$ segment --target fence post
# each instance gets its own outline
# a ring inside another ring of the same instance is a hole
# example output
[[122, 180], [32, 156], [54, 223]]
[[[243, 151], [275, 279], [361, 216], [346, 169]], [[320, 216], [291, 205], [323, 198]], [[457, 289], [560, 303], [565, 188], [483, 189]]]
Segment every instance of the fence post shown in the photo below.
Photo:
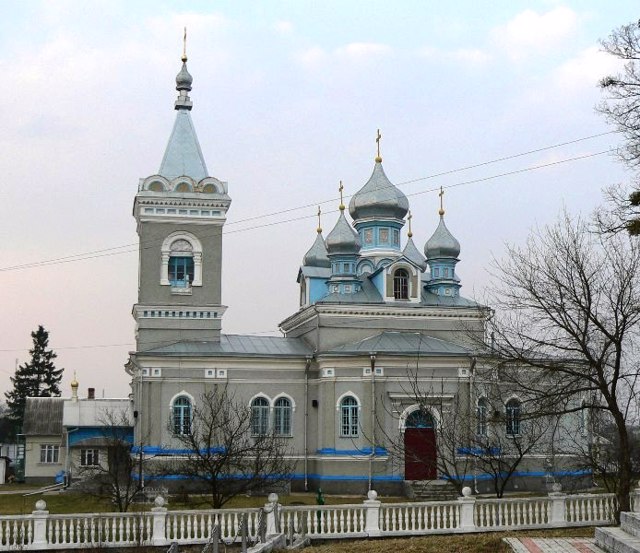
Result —
[[640, 482], [639, 484], [631, 493], [631, 508], [632, 512], [639, 513], [640, 513]]
[[47, 537], [47, 520], [50, 512], [46, 510], [47, 506], [45, 500], [39, 499], [35, 505], [35, 509], [32, 513], [33, 523], [33, 539], [31, 544], [33, 549], [42, 549], [48, 544]]
[[152, 513], [152, 535], [151, 544], [154, 546], [162, 546], [168, 544], [166, 533], [166, 525], [167, 509], [164, 507], [165, 501], [162, 496], [158, 495], [153, 502], [155, 506], [151, 509]]
[[551, 502], [551, 507], [549, 515], [549, 524], [552, 526], [566, 526], [566, 494], [559, 491], [555, 491], [548, 494]]
[[268, 503], [265, 504], [264, 511], [267, 515], [266, 532], [267, 536], [278, 534], [280, 525], [277, 519], [280, 513], [278, 501], [278, 494], [274, 493], [270, 493], [268, 497]]
[[470, 487], [463, 487], [462, 492], [462, 497], [457, 498], [460, 505], [460, 514], [459, 529], [470, 532], [476, 529], [474, 517], [476, 498], [472, 495], [472, 491]]
[[368, 499], [363, 501], [366, 513], [365, 520], [365, 532], [370, 536], [380, 536], [381, 532], [379, 524], [379, 518], [381, 501], [377, 500], [378, 493], [374, 490], [370, 490], [367, 495]]

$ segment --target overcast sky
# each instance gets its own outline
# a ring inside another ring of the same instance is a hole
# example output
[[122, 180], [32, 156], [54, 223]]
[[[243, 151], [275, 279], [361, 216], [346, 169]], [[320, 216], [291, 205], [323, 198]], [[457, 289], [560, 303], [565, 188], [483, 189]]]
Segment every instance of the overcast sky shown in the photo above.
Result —
[[[610, 134], [463, 171], [450, 171], [611, 131], [594, 107], [602, 97], [596, 81], [618, 66], [600, 50], [598, 42], [615, 28], [639, 18], [637, 0], [599, 1], [334, 1], [204, 2], [120, 1], [0, 1], [0, 167], [3, 215], [1, 244], [0, 391], [8, 389], [16, 361], [27, 361], [31, 330], [43, 324], [65, 370], [62, 393], [66, 394], [75, 370], [83, 393], [91, 385], [99, 396], [123, 396], [130, 390], [123, 366], [134, 343], [131, 309], [137, 294], [137, 236], [131, 211], [138, 180], [157, 172], [174, 119], [175, 76], [180, 67], [183, 25], [188, 27], [189, 69], [194, 78], [192, 115], [211, 176], [228, 181], [232, 201], [224, 238], [223, 301], [229, 308], [222, 321], [225, 333], [277, 333], [278, 323], [298, 308], [297, 271], [302, 257], [315, 238], [315, 205], [323, 201], [325, 237], [336, 220], [338, 180], [350, 195], [366, 182], [374, 165], [376, 128], [381, 128], [385, 172], [408, 194], [413, 214], [414, 240], [420, 249], [437, 226], [437, 186], [449, 187], [445, 197], [447, 225], [463, 245], [459, 267], [465, 297], [482, 297], [492, 256], [501, 257], [505, 242], [523, 242], [531, 228], [553, 221], [564, 205], [572, 213], [588, 214], [602, 202], [601, 188], [629, 177], [611, 153], [619, 144], [619, 135]], [[17, 270], [11, 267], [108, 249], [94, 258]], [[582, 159], [504, 176], [499, 175], [578, 157]]]

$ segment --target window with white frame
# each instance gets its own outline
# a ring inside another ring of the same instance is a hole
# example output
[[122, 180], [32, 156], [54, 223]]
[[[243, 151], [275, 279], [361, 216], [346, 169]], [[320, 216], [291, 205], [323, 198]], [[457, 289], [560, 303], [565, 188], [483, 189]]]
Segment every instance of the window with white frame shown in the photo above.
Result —
[[487, 398], [482, 397], [477, 400], [476, 417], [476, 421], [477, 425], [476, 430], [476, 434], [483, 437], [487, 436], [488, 403]]
[[81, 466], [92, 466], [99, 465], [99, 449], [81, 449], [80, 462]]
[[506, 404], [506, 434], [509, 436], [516, 436], [520, 435], [521, 425], [521, 404], [518, 399], [512, 398]]
[[256, 397], [251, 403], [251, 421], [250, 419], [251, 432], [253, 436], [259, 436], [267, 434], [269, 426], [269, 416], [270, 408], [269, 401], [264, 397]]
[[60, 446], [52, 444], [42, 444], [40, 447], [40, 463], [53, 464], [59, 463], [59, 452]]
[[358, 401], [352, 396], [345, 396], [340, 403], [340, 436], [345, 437], [351, 437], [358, 436], [359, 432], [358, 407]]
[[274, 404], [274, 430], [276, 435], [281, 436], [291, 436], [291, 428], [292, 408], [291, 401], [285, 397], [279, 397]]
[[170, 286], [177, 289], [187, 289], [193, 286], [202, 286], [202, 247], [199, 241], [194, 235], [184, 232], [177, 232], [168, 236], [163, 242], [161, 249], [162, 260], [161, 267], [161, 284]]
[[174, 400], [172, 408], [173, 428], [174, 434], [179, 435], [187, 435], [191, 433], [192, 410], [192, 406], [190, 398], [183, 395], [184, 396], [179, 396]]

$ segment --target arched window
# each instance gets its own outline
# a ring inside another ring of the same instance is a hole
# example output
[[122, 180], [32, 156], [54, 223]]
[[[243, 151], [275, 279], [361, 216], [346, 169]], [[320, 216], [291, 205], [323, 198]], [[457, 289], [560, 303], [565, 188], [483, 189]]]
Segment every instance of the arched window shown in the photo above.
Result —
[[349, 437], [358, 436], [359, 432], [358, 423], [359, 425], [358, 416], [358, 401], [352, 396], [345, 396], [340, 403], [340, 415], [341, 419], [340, 424], [340, 435], [343, 437]]
[[393, 280], [394, 298], [397, 299], [409, 299], [409, 277], [408, 272], [404, 269], [397, 269], [394, 274]]
[[263, 397], [256, 397], [251, 404], [251, 433], [255, 436], [266, 435], [268, 431], [269, 421], [269, 401]]
[[288, 398], [280, 397], [275, 401], [274, 408], [274, 430], [276, 435], [281, 436], [291, 436], [291, 417], [292, 409], [291, 402]]
[[516, 436], [520, 434], [521, 412], [521, 405], [520, 401], [514, 398], [509, 400], [506, 404], [506, 434], [509, 436]]
[[185, 396], [178, 396], [173, 403], [173, 429], [175, 434], [180, 435], [185, 435], [191, 433], [192, 407], [191, 402], [189, 398]]
[[477, 400], [476, 417], [477, 426], [476, 433], [479, 436], [487, 436], [487, 427], [488, 407], [488, 403], [486, 398], [482, 397]]
[[182, 232], [176, 232], [168, 236], [163, 242], [161, 250], [162, 257], [161, 272], [161, 285], [169, 285], [174, 289], [184, 288], [188, 290], [192, 286], [202, 286], [202, 247], [196, 236]]
[[434, 428], [434, 423], [432, 415], [429, 412], [422, 409], [416, 409], [409, 414], [406, 419], [405, 426], [407, 428]]

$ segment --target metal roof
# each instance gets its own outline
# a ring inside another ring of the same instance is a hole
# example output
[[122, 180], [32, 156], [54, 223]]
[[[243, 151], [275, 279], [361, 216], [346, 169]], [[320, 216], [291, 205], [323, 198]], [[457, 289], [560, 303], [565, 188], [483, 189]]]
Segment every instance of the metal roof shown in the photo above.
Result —
[[374, 352], [378, 354], [423, 355], [467, 355], [472, 351], [460, 345], [437, 338], [419, 333], [385, 331], [383, 332], [356, 342], [340, 346], [327, 353], [332, 354], [360, 354]]
[[303, 357], [314, 353], [301, 338], [293, 338], [247, 335], [221, 335], [220, 341], [188, 341], [178, 342], [165, 346], [145, 351], [144, 354], [171, 355], [210, 356], [268, 356], [291, 357]]
[[27, 397], [26, 401], [23, 428], [24, 435], [44, 435], [51, 436], [55, 435], [60, 436], [62, 432], [63, 408], [64, 399], [59, 397]]
[[199, 182], [209, 175], [189, 111], [178, 109], [174, 126], [158, 173], [170, 180], [182, 176], [188, 176]]

